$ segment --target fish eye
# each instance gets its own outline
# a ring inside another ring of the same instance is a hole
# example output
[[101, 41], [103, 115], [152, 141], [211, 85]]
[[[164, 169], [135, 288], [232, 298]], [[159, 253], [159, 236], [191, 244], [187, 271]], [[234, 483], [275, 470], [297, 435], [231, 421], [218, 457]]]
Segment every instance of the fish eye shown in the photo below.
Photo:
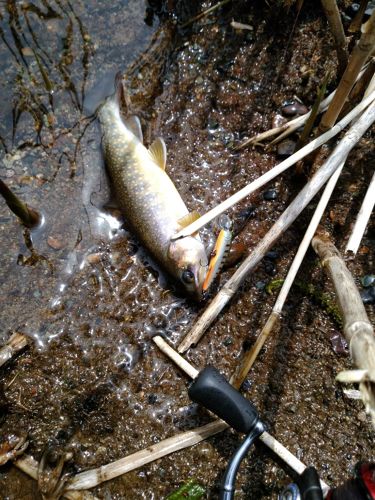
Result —
[[183, 281], [188, 284], [192, 283], [194, 280], [194, 276], [193, 272], [187, 269], [183, 271], [182, 276], [182, 281]]

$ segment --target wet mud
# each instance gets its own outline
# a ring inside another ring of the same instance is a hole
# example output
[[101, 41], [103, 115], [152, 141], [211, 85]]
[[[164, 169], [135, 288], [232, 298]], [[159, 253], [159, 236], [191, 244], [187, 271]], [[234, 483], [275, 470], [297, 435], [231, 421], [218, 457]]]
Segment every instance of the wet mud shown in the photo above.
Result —
[[[297, 20], [294, 11], [261, 2], [234, 2], [183, 28], [183, 24], [211, 3], [188, 7], [182, 2], [145, 7], [138, 1], [107, 2], [32, 1], [1, 3], [0, 62], [2, 79], [0, 139], [1, 143], [0, 176], [29, 204], [42, 212], [45, 223], [37, 230], [25, 230], [0, 201], [0, 331], [2, 344], [14, 330], [29, 336], [30, 346], [1, 370], [1, 436], [29, 436], [28, 452], [39, 462], [44, 455], [53, 466], [60, 453], [73, 453], [65, 468], [72, 473], [104, 465], [182, 431], [210, 422], [211, 417], [187, 398], [188, 379], [155, 346], [151, 337], [160, 333], [175, 347], [206, 305], [190, 302], [168, 279], [128, 229], [126, 218], [114, 205], [100, 147], [101, 133], [94, 114], [99, 103], [113, 91], [114, 76], [120, 70], [127, 82], [135, 112], [140, 116], [146, 143], [161, 135], [168, 149], [167, 169], [189, 209], [204, 212], [271, 168], [278, 162], [277, 149], [233, 149], [240, 141], [270, 127], [286, 102], [298, 99], [309, 108], [326, 73], [337, 71], [332, 42], [323, 15], [315, 2], [306, 2]], [[256, 405], [269, 431], [304, 463], [315, 465], [326, 482], [337, 485], [350, 475], [357, 461], [373, 458], [373, 430], [360, 402], [347, 398], [335, 380], [336, 373], [351, 366], [350, 358], [333, 344], [340, 327], [322, 307], [298, 287], [293, 287], [278, 332], [270, 339], [244, 384], [244, 392]], [[266, 293], [267, 283], [285, 276], [316, 203], [315, 199], [247, 280], [196, 348], [190, 350], [186, 357], [197, 369], [211, 363], [229, 378], [244, 351], [252, 345], [272, 308], [277, 293]], [[206, 488], [208, 498], [215, 498], [225, 466], [241, 437], [228, 431], [92, 489], [97, 498], [162, 498], [193, 476]], [[235, 241], [250, 253], [303, 185], [305, 178], [290, 170], [228, 212], [239, 232]], [[372, 128], [351, 155], [323, 221], [342, 250], [369, 181], [374, 157]], [[237, 498], [273, 498], [291, 480], [288, 471], [260, 445], [244, 461], [237, 480]], [[0, 470], [2, 498], [41, 499], [36, 483], [8, 464]], [[374, 227], [372, 222], [356, 259], [347, 263], [357, 281], [374, 271]], [[331, 294], [332, 287], [311, 250], [297, 278]], [[208, 248], [212, 246], [217, 227], [213, 224], [201, 232]], [[233, 268], [224, 270], [207, 299], [233, 274]], [[232, 28], [231, 19], [251, 26], [247, 31]], [[369, 316], [374, 320], [373, 306], [368, 306]], [[330, 91], [338, 83], [331, 76]]]

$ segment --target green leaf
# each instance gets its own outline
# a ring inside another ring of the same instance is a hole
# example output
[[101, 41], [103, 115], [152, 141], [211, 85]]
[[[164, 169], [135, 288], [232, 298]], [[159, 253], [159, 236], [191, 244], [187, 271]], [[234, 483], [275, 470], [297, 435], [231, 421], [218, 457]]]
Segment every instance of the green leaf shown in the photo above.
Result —
[[199, 500], [204, 496], [205, 492], [205, 488], [198, 483], [195, 479], [191, 479], [185, 483], [179, 488], [175, 491], [169, 494], [164, 500], [184, 500], [188, 499], [193, 500]]

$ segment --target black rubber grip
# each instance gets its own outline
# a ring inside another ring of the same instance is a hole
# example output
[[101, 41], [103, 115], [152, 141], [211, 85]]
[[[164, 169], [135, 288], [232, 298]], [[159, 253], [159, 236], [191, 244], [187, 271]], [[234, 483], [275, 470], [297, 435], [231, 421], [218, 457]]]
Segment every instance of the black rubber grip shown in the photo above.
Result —
[[195, 402], [199, 403], [222, 419], [237, 431], [247, 434], [253, 430], [259, 419], [258, 412], [251, 402], [244, 397], [212, 366], [207, 366], [190, 385], [188, 392], [190, 398]]
[[300, 490], [301, 500], [323, 500], [323, 495], [318, 474], [315, 468], [309, 465], [303, 472], [298, 479], [297, 482]]

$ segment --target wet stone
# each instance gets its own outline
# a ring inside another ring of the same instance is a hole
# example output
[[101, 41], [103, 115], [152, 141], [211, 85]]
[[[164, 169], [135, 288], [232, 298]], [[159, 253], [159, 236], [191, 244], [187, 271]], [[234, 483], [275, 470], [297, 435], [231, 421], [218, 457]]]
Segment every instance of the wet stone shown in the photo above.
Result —
[[148, 397], [148, 403], [153, 405], [154, 404], [156, 403], [158, 398], [157, 399], [157, 395], [153, 394], [150, 394]]
[[271, 276], [275, 276], [277, 272], [275, 264], [271, 261], [270, 260], [266, 260], [264, 263], [264, 268], [266, 273]]
[[278, 145], [277, 150], [278, 155], [282, 157], [286, 157], [292, 155], [295, 151], [296, 145], [295, 141], [288, 139], [283, 141]]
[[281, 126], [286, 123], [287, 123], [287, 119], [283, 116], [282, 115], [277, 113], [277, 114], [274, 115], [272, 122], [272, 128], [276, 128]]
[[370, 274], [372, 275], [367, 275], [362, 278], [361, 280], [362, 286], [366, 288], [371, 286], [375, 284], [375, 275], [374, 275]]
[[360, 295], [364, 304], [375, 304], [375, 286], [371, 286], [365, 290], [361, 291]]
[[58, 250], [64, 247], [66, 245], [65, 244], [61, 235], [52, 235], [48, 236], [47, 242], [50, 247], [56, 250]]
[[287, 102], [282, 106], [281, 110], [283, 115], [289, 117], [298, 115], [302, 115], [308, 112], [308, 108], [303, 104], [298, 101], [289, 101], [291, 102]]
[[275, 189], [271, 189], [264, 192], [263, 195], [264, 200], [269, 201], [275, 200], [277, 197], [277, 193]]

